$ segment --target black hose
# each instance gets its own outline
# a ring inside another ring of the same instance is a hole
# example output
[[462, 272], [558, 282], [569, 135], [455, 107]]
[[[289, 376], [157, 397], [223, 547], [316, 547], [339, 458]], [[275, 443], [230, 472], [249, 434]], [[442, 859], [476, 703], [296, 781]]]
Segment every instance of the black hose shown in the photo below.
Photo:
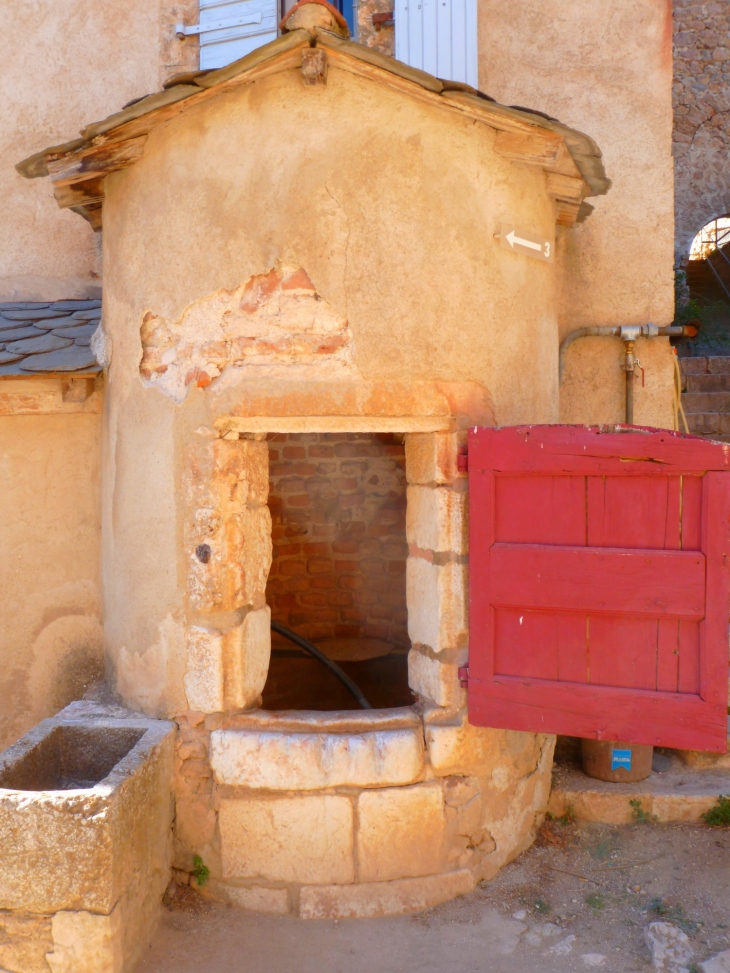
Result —
[[347, 689], [363, 709], [373, 709], [359, 688], [339, 666], [310, 642], [297, 634], [286, 626], [271, 620], [271, 630], [288, 639], [316, 659], [333, 673], [336, 677]]

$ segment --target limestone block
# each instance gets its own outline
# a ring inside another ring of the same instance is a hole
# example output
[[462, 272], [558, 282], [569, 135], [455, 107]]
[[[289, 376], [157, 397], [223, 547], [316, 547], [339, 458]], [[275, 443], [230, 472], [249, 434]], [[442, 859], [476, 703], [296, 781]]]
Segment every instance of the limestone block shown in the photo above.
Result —
[[436, 488], [418, 485], [407, 487], [406, 533], [408, 542], [423, 550], [438, 552], [453, 552], [457, 554], [466, 554], [468, 550], [467, 517], [468, 511], [468, 499], [466, 494], [456, 492], [445, 487]]
[[408, 680], [410, 688], [420, 696], [442, 707], [459, 708], [466, 704], [466, 691], [461, 687], [458, 672], [459, 664], [443, 662], [413, 647], [408, 654]]
[[477, 835], [481, 830], [483, 825], [484, 811], [484, 806], [481, 797], [477, 796], [467, 803], [459, 808], [457, 814], [457, 830], [459, 835], [466, 836]]
[[421, 911], [458, 896], [472, 892], [476, 886], [475, 874], [467, 868], [431, 876], [391, 881], [348, 885], [305, 886], [300, 890], [299, 914], [302, 919], [326, 919], [367, 918], [400, 914]]
[[351, 800], [347, 796], [319, 796], [225, 799], [221, 801], [220, 818], [221, 853], [224, 878], [251, 879], [319, 884], [331, 883], [344, 884], [354, 881], [353, 840], [353, 812]]
[[655, 793], [651, 801], [651, 811], [661, 823], [680, 821], [698, 821], [702, 819], [702, 815], [717, 803], [718, 795], [682, 793], [672, 794], [661, 794]]
[[224, 699], [223, 640], [220, 632], [200, 626], [191, 626], [187, 632], [186, 645], [186, 667], [184, 679], [184, 686], [189, 708], [206, 713], [220, 712], [225, 708]]
[[457, 465], [458, 443], [456, 433], [410, 433], [405, 436], [406, 466], [406, 474], [408, 482], [414, 484], [450, 484], [458, 475]]
[[448, 778], [444, 781], [444, 800], [446, 805], [450, 807], [458, 807], [462, 806], [470, 801], [479, 794], [479, 779], [473, 778], [456, 776]]
[[23, 916], [0, 912], [0, 971], [22, 971], [22, 973], [49, 973], [45, 955], [53, 949], [51, 917]]
[[408, 609], [408, 631], [411, 642], [427, 646], [436, 652], [448, 649], [456, 649], [466, 646], [468, 638], [467, 607], [468, 595], [466, 566], [452, 562], [440, 566], [418, 557], [408, 557], [406, 569], [406, 593]]
[[358, 828], [357, 839], [358, 880], [364, 882], [378, 882], [393, 879], [426, 875], [441, 871], [446, 860], [445, 841], [445, 819], [442, 788], [440, 782], [430, 782], [408, 787], [363, 791], [357, 799]]
[[214, 731], [211, 737], [211, 762], [217, 782], [224, 784], [278, 790], [311, 790], [337, 786], [381, 786], [412, 783], [422, 775], [424, 767], [424, 746], [421, 732], [414, 729], [400, 729], [361, 733], [305, 733], [235, 730]]
[[263, 600], [266, 581], [271, 562], [271, 517], [265, 502], [268, 491], [268, 457], [266, 443], [249, 440], [196, 439], [189, 455], [185, 491], [190, 510], [186, 519], [185, 540], [188, 562], [188, 593], [193, 610], [203, 612], [236, 610]]
[[225, 700], [227, 709], [239, 709], [256, 704], [262, 693], [268, 673], [271, 651], [271, 612], [268, 606], [247, 613], [242, 624], [231, 630], [224, 638], [225, 678]]
[[244, 909], [257, 912], [281, 915], [291, 912], [290, 895], [288, 888], [273, 888], [255, 885], [249, 886], [240, 886], [224, 885], [224, 893], [227, 900]]
[[432, 768], [438, 776], [460, 775], [483, 776], [491, 775], [494, 786], [498, 786], [502, 780], [504, 790], [508, 779], [526, 776], [534, 771], [544, 736], [525, 732], [494, 729], [485, 727], [475, 727], [466, 722], [450, 726], [432, 725], [426, 726], [426, 744]]
[[122, 973], [123, 959], [121, 909], [117, 906], [109, 916], [98, 915], [87, 912], [57, 912], [52, 919], [53, 952], [47, 954], [47, 961], [52, 973]]

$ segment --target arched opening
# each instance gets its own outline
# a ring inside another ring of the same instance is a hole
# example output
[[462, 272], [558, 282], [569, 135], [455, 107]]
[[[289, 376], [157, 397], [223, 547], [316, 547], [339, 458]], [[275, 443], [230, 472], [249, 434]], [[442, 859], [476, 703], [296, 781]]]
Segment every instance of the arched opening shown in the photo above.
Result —
[[691, 247], [687, 269], [687, 280], [691, 298], [705, 302], [723, 300], [730, 301], [730, 214], [712, 220], [705, 224], [695, 237]]
[[[713, 218], [702, 227], [693, 240], [686, 268], [686, 287], [680, 287], [678, 295], [678, 316], [683, 319], [696, 319], [700, 327], [698, 338], [680, 344], [692, 346], [691, 354], [729, 356], [730, 352], [730, 214]], [[687, 352], [680, 350], [680, 355]]]

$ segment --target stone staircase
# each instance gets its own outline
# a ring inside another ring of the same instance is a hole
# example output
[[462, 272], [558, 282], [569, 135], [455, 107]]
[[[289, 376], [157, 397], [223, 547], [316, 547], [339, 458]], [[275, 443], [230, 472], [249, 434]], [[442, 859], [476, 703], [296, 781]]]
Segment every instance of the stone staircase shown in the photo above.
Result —
[[722, 356], [708, 356], [704, 357], [684, 357], [679, 359], [682, 381], [682, 404], [687, 420], [690, 433], [703, 436], [717, 441], [730, 442], [730, 357]]

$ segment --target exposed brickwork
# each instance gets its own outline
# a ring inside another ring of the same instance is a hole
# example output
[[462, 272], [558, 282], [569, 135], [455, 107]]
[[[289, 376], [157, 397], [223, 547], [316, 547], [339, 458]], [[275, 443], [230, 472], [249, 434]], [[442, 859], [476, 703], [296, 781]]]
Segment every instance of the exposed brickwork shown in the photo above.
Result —
[[727, 161], [730, 150], [730, 4], [725, 0], [674, 0], [674, 126], [676, 242], [678, 260], [686, 260], [693, 237], [710, 219], [730, 213], [730, 170]]
[[408, 647], [405, 575], [408, 550], [405, 535], [406, 494], [404, 445], [391, 434], [342, 434], [271, 435], [270, 440], [270, 507], [273, 524], [274, 556], [267, 589], [267, 600], [272, 609], [272, 617], [309, 639], [340, 638], [381, 638], [400, 648]]
[[716, 440], [730, 442], [730, 357], [703, 357], [681, 358], [680, 363], [682, 374], [682, 402], [690, 432]]

